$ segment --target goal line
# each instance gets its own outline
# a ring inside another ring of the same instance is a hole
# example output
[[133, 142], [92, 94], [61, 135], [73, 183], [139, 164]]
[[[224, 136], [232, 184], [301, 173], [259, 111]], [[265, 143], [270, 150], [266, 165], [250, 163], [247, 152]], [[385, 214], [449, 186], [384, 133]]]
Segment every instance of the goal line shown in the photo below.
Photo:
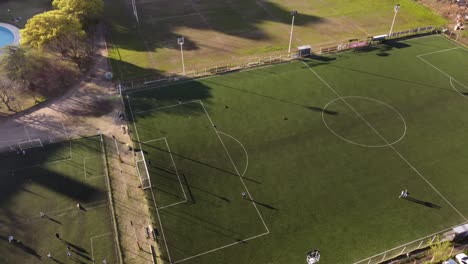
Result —
[[21, 151], [28, 149], [39, 147], [43, 147], [42, 141], [39, 139], [33, 139], [29, 140], [20, 142], [17, 143], [18, 147]]
[[151, 181], [147, 165], [143, 151], [138, 151], [140, 152], [136, 152], [136, 157], [135, 159], [137, 172], [139, 177], [142, 189], [144, 190], [152, 187]]

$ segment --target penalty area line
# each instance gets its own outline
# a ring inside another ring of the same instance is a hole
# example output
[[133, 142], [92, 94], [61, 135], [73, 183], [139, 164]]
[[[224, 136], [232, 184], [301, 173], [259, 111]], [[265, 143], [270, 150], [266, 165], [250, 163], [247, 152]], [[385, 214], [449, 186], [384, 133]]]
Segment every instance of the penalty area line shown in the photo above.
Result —
[[244, 243], [247, 241], [263, 236], [270, 234], [268, 233], [270, 232], [267, 232], [254, 236], [235, 242], [207, 251], [202, 253], [185, 258], [174, 262], [171, 262], [174, 264], [189, 260], [200, 256], [214, 252], [220, 250], [224, 249], [228, 247], [233, 246], [237, 244]]

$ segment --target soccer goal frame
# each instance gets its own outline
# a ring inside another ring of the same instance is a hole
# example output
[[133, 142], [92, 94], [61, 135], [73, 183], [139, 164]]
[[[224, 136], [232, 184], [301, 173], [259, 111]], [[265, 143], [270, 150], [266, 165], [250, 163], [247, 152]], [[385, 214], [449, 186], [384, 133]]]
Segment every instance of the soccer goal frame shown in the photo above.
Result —
[[138, 151], [140, 152], [136, 152], [136, 159], [135, 157], [136, 167], [137, 173], [140, 180], [141, 186], [143, 190], [145, 190], [151, 188], [152, 186], [149, 172], [143, 151]]
[[44, 147], [43, 143], [42, 143], [41, 139], [33, 139], [29, 140], [20, 142], [17, 143], [18, 147], [21, 151], [28, 149], [39, 147]]

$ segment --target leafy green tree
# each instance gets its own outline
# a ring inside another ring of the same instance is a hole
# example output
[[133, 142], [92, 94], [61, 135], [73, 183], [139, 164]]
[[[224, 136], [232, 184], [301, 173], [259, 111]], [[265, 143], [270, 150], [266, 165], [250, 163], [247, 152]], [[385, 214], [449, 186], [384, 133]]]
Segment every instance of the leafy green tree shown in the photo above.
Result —
[[92, 51], [90, 46], [86, 41], [86, 35], [78, 19], [59, 10], [53, 10], [36, 15], [28, 21], [24, 29], [21, 30], [21, 45], [51, 52], [52, 54], [61, 56], [74, 62], [81, 69], [85, 61], [88, 61]]
[[15, 100], [15, 95], [19, 93], [21, 88], [22, 88], [20, 84], [17, 82], [10, 80], [6, 75], [2, 74], [0, 76], [0, 103], [7, 107], [8, 110], [12, 112], [17, 112], [13, 107], [12, 105]]
[[[14, 91], [10, 89], [2, 89], [4, 102], [10, 98], [14, 94], [18, 91], [22, 92], [22, 95], [29, 95], [36, 99], [36, 95], [40, 94], [46, 96], [54, 96], [63, 93], [77, 78], [79, 74], [76, 66], [68, 61], [59, 58], [48, 53], [45, 53], [35, 49], [30, 49], [23, 47], [8, 47], [0, 60], [0, 72], [5, 76], [0, 76], [9, 79], [10, 83], [14, 83], [16, 88], [22, 88]], [[8, 81], [3, 79], [3, 83], [8, 87]]]
[[70, 16], [59, 10], [52, 10], [33, 16], [26, 24], [24, 29], [20, 30], [21, 38], [20, 44], [22, 45], [40, 49], [48, 45], [52, 42], [72, 38], [82, 38], [85, 36], [85, 32], [83, 31], [82, 26], [77, 18]]
[[429, 244], [430, 248], [429, 254], [433, 256], [432, 257], [431, 261], [428, 263], [439, 263], [442, 261], [446, 260], [450, 257], [451, 249], [452, 251], [452, 246], [450, 242], [448, 241], [441, 241], [440, 237], [438, 235], [435, 240], [431, 243]]
[[98, 20], [102, 15], [104, 8], [104, 4], [103, 0], [54, 0], [52, 3], [53, 7], [62, 11], [67, 14], [72, 15], [78, 18], [82, 23], [87, 24], [94, 21]]
[[1, 68], [1, 72], [5, 74], [8, 78], [14, 81], [23, 81], [27, 72], [28, 66], [28, 56], [27, 58], [28, 49], [20, 46], [8, 46], [4, 49], [4, 53], [0, 61]]

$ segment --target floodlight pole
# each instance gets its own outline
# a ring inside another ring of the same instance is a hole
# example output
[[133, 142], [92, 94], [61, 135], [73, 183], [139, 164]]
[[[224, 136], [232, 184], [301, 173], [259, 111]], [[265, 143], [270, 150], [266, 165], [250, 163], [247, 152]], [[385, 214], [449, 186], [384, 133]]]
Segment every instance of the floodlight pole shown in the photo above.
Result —
[[12, 14], [10, 9], [7, 9], [8, 12], [11, 18], [11, 21], [14, 21], [14, 18]]
[[293, 10], [292, 12], [291, 10], [292, 20], [290, 34], [289, 45], [288, 52], [288, 56], [292, 55], [291, 54], [291, 46], [292, 42], [293, 30], [294, 25], [295, 15], [297, 15], [298, 12], [295, 10]]
[[181, 37], [179, 38], [178, 39], [178, 43], [180, 46], [181, 53], [182, 69], [182, 74], [185, 75], [185, 65], [184, 60], [183, 49], [184, 39], [185, 38]]
[[389, 38], [390, 37], [393, 31], [394, 24], [396, 19], [397, 14], [400, 9], [400, 4], [396, 4], [398, 5], [394, 6], [394, 16], [391, 26], [389, 34]]

